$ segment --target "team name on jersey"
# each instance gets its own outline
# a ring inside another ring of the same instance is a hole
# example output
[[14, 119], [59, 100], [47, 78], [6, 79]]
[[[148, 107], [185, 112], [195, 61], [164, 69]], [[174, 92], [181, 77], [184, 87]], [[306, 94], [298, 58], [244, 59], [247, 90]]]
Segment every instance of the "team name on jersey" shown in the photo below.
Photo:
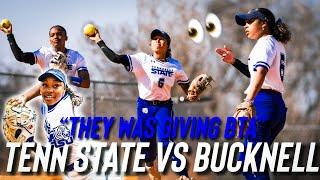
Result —
[[173, 70], [165, 68], [158, 67], [154, 66], [152, 66], [151, 69], [151, 73], [153, 74], [157, 74], [166, 76], [171, 77], [173, 74]]

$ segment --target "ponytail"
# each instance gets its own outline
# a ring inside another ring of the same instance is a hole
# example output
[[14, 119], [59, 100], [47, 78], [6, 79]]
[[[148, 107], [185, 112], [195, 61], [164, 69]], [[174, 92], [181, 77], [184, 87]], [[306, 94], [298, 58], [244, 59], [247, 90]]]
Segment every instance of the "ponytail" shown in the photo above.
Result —
[[171, 48], [168, 48], [166, 54], [166, 58], [173, 56], [171, 54]]
[[291, 33], [288, 27], [285, 23], [283, 23], [281, 19], [275, 20], [275, 16], [274, 15], [269, 9], [265, 8], [257, 8], [256, 10], [263, 14], [266, 18], [267, 24], [268, 24], [268, 28], [271, 34], [277, 40], [285, 44], [291, 39]]
[[272, 34], [275, 38], [277, 40], [285, 44], [290, 41], [291, 37], [291, 33], [287, 25], [288, 24], [283, 23], [281, 19], [279, 18], [274, 24], [274, 25], [271, 30]]

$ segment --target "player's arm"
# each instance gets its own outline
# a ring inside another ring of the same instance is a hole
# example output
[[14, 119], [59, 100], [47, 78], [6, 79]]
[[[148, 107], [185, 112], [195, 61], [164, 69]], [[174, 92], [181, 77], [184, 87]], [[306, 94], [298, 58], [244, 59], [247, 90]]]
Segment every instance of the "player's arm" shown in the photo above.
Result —
[[13, 34], [8, 34], [7, 36], [10, 46], [11, 49], [15, 57], [15, 59], [21, 62], [27, 63], [31, 65], [35, 64], [36, 61], [35, 60], [34, 54], [31, 52], [23, 52], [19, 47], [16, 42]]
[[70, 79], [71, 84], [79, 87], [85, 88], [89, 88], [90, 86], [90, 76], [88, 70], [80, 70], [76, 73], [78, 73], [78, 77], [69, 77]]
[[27, 102], [36, 97], [40, 95], [40, 90], [41, 84], [36, 84], [38, 85], [33, 86], [31, 89], [24, 93], [25, 99], [26, 97], [26, 102]]
[[184, 71], [182, 65], [179, 63], [178, 69], [175, 74], [175, 79], [178, 84], [182, 89], [187, 96], [188, 94], [188, 88], [190, 87], [190, 83], [191, 84], [187, 75]]
[[235, 58], [234, 63], [232, 65], [237, 69], [243, 74], [249, 78], [250, 78], [250, 74], [249, 70], [248, 65], [247, 65], [243, 63], [238, 59]]
[[245, 99], [245, 100], [250, 101], [252, 101], [260, 90], [264, 81], [266, 75], [268, 71], [267, 68], [263, 67], [259, 66], [261, 67], [257, 67], [256, 70], [255, 79], [254, 77], [252, 85], [250, 85], [250, 88], [248, 93]]
[[243, 74], [248, 77], [250, 78], [250, 73], [247, 65], [243, 63], [238, 59], [235, 58], [233, 54], [233, 53], [230, 48], [225, 45], [224, 44], [224, 48], [216, 48], [216, 53], [219, 54], [223, 61], [229, 64], [231, 64]]
[[103, 52], [108, 58], [111, 61], [118, 64], [123, 64], [125, 66], [129, 66], [129, 63], [127, 55], [119, 55], [114, 52], [108, 47], [107, 46], [103, 40], [99, 40], [101, 41], [97, 42], [98, 45]]
[[108, 59], [113, 62], [118, 64], [122, 64], [126, 67], [130, 66], [129, 60], [127, 55], [119, 55], [117, 54], [108, 47], [107, 46], [103, 40], [101, 39], [100, 34], [98, 30], [96, 30], [95, 36], [91, 37], [88, 38], [93, 41], [97, 44]]
[[186, 83], [179, 83], [179, 85], [185, 93], [187, 96], [188, 94], [188, 89], [190, 85], [190, 82]]
[[3, 31], [7, 36], [8, 42], [9, 40], [10, 47], [16, 59], [21, 62], [27, 63], [31, 65], [35, 64], [35, 58], [32, 52], [25, 52], [25, 53], [20, 49], [15, 40], [14, 36], [12, 32], [12, 24], [10, 27], [6, 28], [1, 27], [1, 31]]
[[13, 104], [20, 104], [25, 105], [26, 103], [27, 102], [36, 97], [40, 95], [40, 90], [41, 84], [38, 84], [34, 86], [30, 89], [21, 95], [17, 97], [12, 99]]

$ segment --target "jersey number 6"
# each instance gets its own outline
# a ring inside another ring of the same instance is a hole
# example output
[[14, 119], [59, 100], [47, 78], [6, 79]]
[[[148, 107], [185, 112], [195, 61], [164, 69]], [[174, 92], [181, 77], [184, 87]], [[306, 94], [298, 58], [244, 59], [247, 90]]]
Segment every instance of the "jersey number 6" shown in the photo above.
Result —
[[163, 78], [159, 78], [158, 85], [158, 87], [162, 88], [164, 84], [165, 79]]

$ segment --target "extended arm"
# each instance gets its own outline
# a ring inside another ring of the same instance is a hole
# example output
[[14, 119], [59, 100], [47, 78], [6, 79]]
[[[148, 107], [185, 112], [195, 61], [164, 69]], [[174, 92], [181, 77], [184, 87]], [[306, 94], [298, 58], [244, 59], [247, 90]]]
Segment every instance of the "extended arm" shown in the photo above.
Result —
[[40, 95], [40, 90], [41, 84], [38, 84], [34, 86], [30, 89], [21, 95], [17, 97], [12, 98], [11, 101], [13, 105], [17, 105], [20, 104], [25, 105], [26, 103], [27, 102], [36, 97]]
[[119, 55], [114, 52], [108, 47], [107, 46], [103, 40], [101, 39], [99, 31], [96, 29], [95, 35], [92, 37], [88, 37], [88, 38], [96, 43], [98, 43], [97, 44], [108, 59], [113, 62], [118, 64], [122, 64], [126, 67], [128, 67], [130, 66], [129, 61], [127, 55]]
[[31, 65], [35, 64], [35, 57], [33, 53], [31, 52], [26, 52], [24, 53], [19, 47], [16, 42], [13, 34], [8, 34], [7, 36], [10, 46], [11, 49], [16, 59], [17, 60], [21, 62], [27, 63]]
[[109, 60], [115, 63], [119, 64], [123, 64], [125, 66], [129, 66], [129, 62], [127, 58], [127, 55], [119, 55], [114, 52], [109, 48], [107, 46], [103, 40], [99, 40], [101, 41], [97, 42], [98, 45], [106, 56], [107, 56]]
[[13, 34], [12, 33], [12, 26], [11, 24], [8, 28], [0, 27], [0, 30], [6, 34], [10, 45], [10, 47], [16, 59], [21, 62], [27, 63], [31, 65], [35, 64], [35, 58], [32, 52], [28, 52], [24, 53], [19, 47], [16, 42]]
[[231, 64], [241, 72], [241, 73], [250, 78], [250, 73], [247, 65], [243, 63], [238, 59], [234, 58], [234, 57], [233, 53], [230, 48], [225, 45], [224, 48], [216, 48], [216, 53], [219, 54], [223, 61], [229, 64]]
[[250, 78], [250, 73], [248, 67], [249, 66], [243, 63], [238, 59], [235, 59], [234, 63], [232, 65], [237, 69], [243, 74], [249, 78]]

